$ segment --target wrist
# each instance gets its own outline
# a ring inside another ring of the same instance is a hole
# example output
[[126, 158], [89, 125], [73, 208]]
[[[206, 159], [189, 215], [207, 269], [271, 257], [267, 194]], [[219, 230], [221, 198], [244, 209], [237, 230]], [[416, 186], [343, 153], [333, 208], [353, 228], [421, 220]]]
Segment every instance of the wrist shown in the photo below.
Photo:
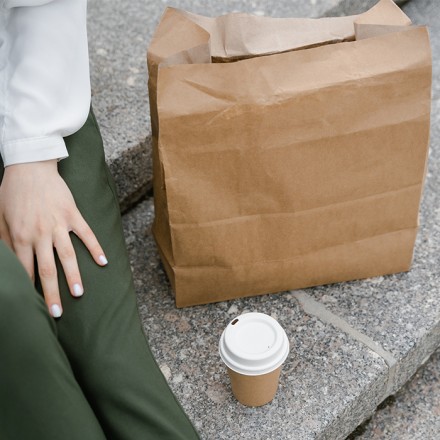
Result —
[[52, 159], [50, 160], [34, 162], [29, 162], [14, 164], [6, 166], [4, 171], [5, 175], [8, 174], [12, 174], [26, 172], [31, 172], [34, 170], [41, 170], [47, 172], [53, 171], [57, 171], [57, 167], [58, 159]]

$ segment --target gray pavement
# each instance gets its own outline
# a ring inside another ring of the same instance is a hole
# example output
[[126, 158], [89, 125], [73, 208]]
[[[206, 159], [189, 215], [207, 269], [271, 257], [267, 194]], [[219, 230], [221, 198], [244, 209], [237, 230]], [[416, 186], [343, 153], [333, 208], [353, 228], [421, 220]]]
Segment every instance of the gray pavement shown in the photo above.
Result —
[[[376, 408], [390, 393], [394, 393], [413, 375], [423, 362], [440, 345], [440, 276], [438, 268], [440, 260], [440, 169], [439, 33], [440, 5], [438, 0], [413, 0], [404, 7], [415, 23], [430, 24], [434, 58], [434, 89], [430, 159], [423, 199], [413, 269], [408, 273], [238, 300], [179, 310], [175, 308], [169, 285], [160, 262], [150, 231], [153, 214], [152, 199], [147, 199], [124, 215], [124, 228], [135, 280], [141, 317], [153, 351], [169, 383], [204, 439], [343, 439], [374, 412]], [[105, 140], [107, 159], [117, 182], [123, 210], [127, 208], [151, 187], [151, 165], [149, 159], [150, 130], [146, 87], [145, 52], [151, 34], [165, 5], [160, 1], [143, 1], [89, 0], [89, 33], [92, 69], [93, 101]], [[226, 373], [218, 359], [217, 344], [222, 330], [231, 318], [246, 311], [258, 311], [274, 315], [285, 328], [291, 342], [291, 354], [283, 370], [279, 392], [272, 403], [257, 409], [244, 408], [232, 397]], [[421, 370], [407, 388], [410, 394], [401, 391], [367, 424], [361, 425], [362, 438], [407, 439], [435, 439], [438, 410], [437, 386], [440, 367], [437, 353], [427, 374]], [[182, 1], [168, 3], [197, 12], [212, 15], [236, 9], [276, 16], [304, 16], [337, 15], [350, 7], [350, 13], [361, 12], [369, 0], [355, 1], [314, 0], [306, 1]], [[404, 436], [414, 428], [419, 434]], [[410, 419], [409, 424], [400, 422], [404, 416]], [[437, 381], [428, 385], [429, 377]], [[425, 414], [431, 409], [435, 416]]]

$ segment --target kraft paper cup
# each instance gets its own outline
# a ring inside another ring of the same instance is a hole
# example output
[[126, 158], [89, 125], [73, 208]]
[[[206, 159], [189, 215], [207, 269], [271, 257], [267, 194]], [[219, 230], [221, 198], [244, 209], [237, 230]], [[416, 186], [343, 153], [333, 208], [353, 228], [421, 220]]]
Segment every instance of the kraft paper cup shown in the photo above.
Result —
[[265, 314], [259, 313], [246, 313], [236, 318], [230, 322], [222, 334], [219, 345], [220, 355], [228, 370], [233, 393], [239, 402], [245, 405], [254, 407], [263, 405], [270, 402], [276, 394], [282, 365], [289, 354], [289, 343], [286, 333], [275, 319]]

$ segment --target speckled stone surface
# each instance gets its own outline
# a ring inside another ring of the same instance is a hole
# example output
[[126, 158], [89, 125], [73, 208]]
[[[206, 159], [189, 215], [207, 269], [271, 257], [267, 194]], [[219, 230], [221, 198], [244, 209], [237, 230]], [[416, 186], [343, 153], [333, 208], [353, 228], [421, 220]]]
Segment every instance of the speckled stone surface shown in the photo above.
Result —
[[[338, 317], [350, 327], [382, 347], [396, 362], [394, 381], [388, 389], [390, 370], [385, 360], [361, 342], [354, 332], [345, 331], [303, 310], [293, 292], [270, 295], [178, 310], [174, 306], [171, 290], [159, 260], [150, 229], [153, 213], [152, 200], [142, 202], [124, 216], [124, 225], [131, 263], [134, 271], [140, 314], [154, 353], [171, 387], [204, 439], [343, 439], [361, 422], [372, 415], [376, 407], [387, 395], [401, 387], [440, 344], [440, 169], [440, 135], [439, 64], [440, 56], [439, 3], [435, 0], [413, 0], [404, 7], [414, 22], [430, 24], [434, 61], [433, 104], [430, 159], [420, 216], [420, 225], [411, 272], [302, 290], [309, 297], [325, 307], [327, 312]], [[246, 311], [257, 311], [274, 315], [285, 328], [291, 343], [291, 352], [282, 374], [279, 391], [273, 403], [258, 409], [251, 409], [238, 404], [232, 396], [226, 372], [219, 359], [217, 346], [222, 330], [232, 318]], [[439, 402], [437, 385], [428, 381], [440, 378], [438, 351], [428, 373], [418, 372], [415, 378], [405, 389], [411, 389], [410, 394], [397, 393], [394, 405], [387, 405], [389, 416], [382, 409], [369, 425], [364, 425], [364, 434], [376, 439], [434, 439], [438, 429]], [[123, 110], [117, 110], [119, 117], [123, 118]], [[106, 129], [100, 118], [102, 130]]]
[[381, 404], [377, 411], [371, 419], [356, 429], [347, 440], [432, 440], [440, 438], [440, 350], [437, 350], [426, 363], [417, 372], [411, 379], [396, 395], [391, 397]]
[[[435, 101], [440, 99], [440, 2], [437, 0], [411, 0], [402, 8], [407, 15], [409, 16], [414, 24], [424, 24], [428, 25], [430, 31], [430, 35], [433, 57], [433, 100]], [[433, 120], [434, 124], [439, 124], [439, 117], [437, 111], [436, 118]]]
[[[343, 332], [304, 313], [292, 293], [269, 295], [176, 310], [169, 285], [159, 259], [150, 231], [153, 213], [151, 200], [142, 203], [123, 217], [131, 264], [133, 268], [141, 318], [155, 356], [173, 390], [204, 439], [336, 439], [345, 437], [376, 408], [385, 392], [387, 379], [387, 366], [379, 356]], [[272, 403], [257, 409], [246, 408], [237, 402], [232, 395], [227, 374], [218, 354], [218, 342], [225, 326], [236, 316], [249, 311], [259, 311], [275, 317], [285, 329], [290, 341], [291, 352], [284, 366], [277, 396]]]
[[[253, 1], [239, 0], [134, 0], [122, 2], [118, 0], [88, 0], [88, 29], [93, 105], [103, 135], [107, 160], [117, 186], [122, 211], [125, 211], [151, 188], [152, 177], [151, 158], [151, 134], [147, 86], [146, 51], [152, 35], [166, 6], [172, 6], [211, 16], [237, 11], [281, 17], [285, 16], [316, 17], [323, 15], [332, 8], [337, 16], [337, 6], [344, 2], [340, 0], [257, 0]], [[358, 0], [349, 0], [356, 5]]]
[[[378, 0], [342, 0], [335, 6], [326, 11], [325, 16], [335, 16], [354, 15], [362, 12], [369, 9], [376, 4]], [[401, 7], [406, 4], [410, 0], [394, 0], [396, 4], [397, 4]], [[416, 1], [418, 0], [411, 0]]]

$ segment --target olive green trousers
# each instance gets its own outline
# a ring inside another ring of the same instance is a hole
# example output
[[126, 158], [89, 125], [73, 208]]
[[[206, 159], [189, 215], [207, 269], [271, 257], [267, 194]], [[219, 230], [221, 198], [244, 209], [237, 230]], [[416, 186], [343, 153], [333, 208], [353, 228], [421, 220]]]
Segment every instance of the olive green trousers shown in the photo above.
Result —
[[[71, 297], [59, 259], [55, 253], [63, 312], [62, 317], [56, 320], [51, 317], [44, 302], [37, 267], [35, 271], [36, 281], [34, 285], [13, 252], [0, 239], [0, 440], [86, 440], [199, 439], [196, 432], [169, 388], [151, 353], [142, 330], [137, 310], [132, 276], [124, 240], [115, 186], [105, 161], [102, 141], [92, 109], [85, 124], [77, 133], [65, 138], [69, 156], [58, 163], [59, 172], [69, 186], [78, 208], [98, 239], [108, 260], [108, 265], [102, 268], [94, 262], [86, 247], [74, 234], [70, 234], [76, 252], [85, 294], [80, 298]], [[0, 182], [3, 176], [3, 164], [0, 159]]]

